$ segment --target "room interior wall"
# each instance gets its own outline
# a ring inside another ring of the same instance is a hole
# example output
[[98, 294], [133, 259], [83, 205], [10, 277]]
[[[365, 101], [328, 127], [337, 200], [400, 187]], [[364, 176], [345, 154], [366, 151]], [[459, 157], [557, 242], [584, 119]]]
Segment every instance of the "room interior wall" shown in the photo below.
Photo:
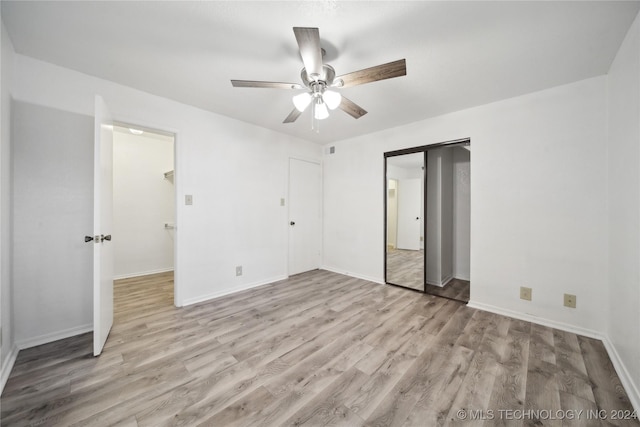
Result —
[[175, 188], [173, 181], [165, 178], [164, 173], [174, 169], [174, 146], [173, 137], [157, 135], [147, 132], [140, 135], [135, 135], [126, 130], [115, 130], [113, 145], [113, 184], [114, 222], [113, 226], [114, 272], [116, 279], [174, 270], [174, 249], [175, 229], [166, 228], [165, 224], [175, 225]]
[[12, 261], [11, 250], [11, 209], [10, 205], [11, 173], [11, 149], [10, 145], [11, 127], [11, 87], [13, 75], [14, 51], [11, 41], [2, 22], [0, 26], [0, 166], [0, 326], [0, 393], [3, 388], [17, 354], [13, 331], [13, 312], [11, 288], [11, 265]]
[[[186, 305], [284, 278], [287, 271], [287, 207], [280, 205], [280, 198], [286, 198], [288, 161], [290, 157], [321, 160], [321, 147], [313, 143], [258, 127], [133, 89], [20, 55], [16, 55], [16, 78], [14, 84], [14, 98], [20, 101], [84, 115], [93, 115], [94, 95], [100, 93], [110, 107], [115, 120], [176, 133], [175, 181], [177, 193], [176, 234], [178, 250], [176, 256], [177, 305]], [[185, 195], [193, 195], [193, 206], [184, 205]], [[235, 266], [243, 265], [243, 276], [235, 276]]]
[[608, 223], [608, 287], [607, 334], [614, 352], [628, 373], [625, 377], [634, 380], [625, 384], [626, 391], [634, 401], [635, 407], [640, 408], [640, 293], [640, 14], [631, 27], [613, 62], [607, 78], [608, 88]]
[[[324, 268], [381, 282], [383, 269], [383, 205], [381, 185], [383, 181], [383, 152], [392, 150], [470, 137], [474, 155], [474, 166], [471, 170], [471, 303], [477, 307], [526, 318], [590, 335], [604, 332], [605, 317], [602, 305], [606, 292], [606, 240], [605, 99], [606, 78], [602, 76], [486, 105], [335, 143], [335, 153], [324, 156], [325, 221], [324, 236]], [[563, 307], [563, 292], [577, 295], [577, 309]], [[519, 286], [530, 286], [533, 290], [533, 301], [519, 299]]]
[[389, 177], [388, 174], [387, 181], [387, 223], [386, 227], [387, 239], [387, 247], [397, 248], [397, 188], [398, 190], [397, 180]]
[[441, 154], [439, 150], [427, 151], [426, 186], [427, 207], [425, 217], [426, 274], [425, 275], [426, 283], [439, 286], [441, 283], [442, 272], [441, 253], [441, 214], [442, 210], [441, 205]]
[[454, 206], [453, 210], [454, 214], [453, 223], [453, 274], [456, 279], [469, 280], [470, 274], [470, 190], [469, 184], [470, 168], [470, 153], [467, 149], [460, 147], [453, 147], [453, 202]]
[[453, 277], [453, 228], [454, 224], [453, 181], [453, 153], [451, 148], [438, 148], [427, 151], [427, 190], [426, 241], [426, 281], [428, 285], [443, 286]]
[[453, 278], [453, 248], [454, 244], [453, 239], [454, 206], [453, 195], [453, 152], [451, 148], [444, 148], [439, 150], [441, 153], [441, 168], [440, 208], [441, 210], [440, 215], [441, 221], [440, 236], [441, 269], [440, 280], [440, 284], [445, 285], [449, 280]]
[[83, 237], [92, 234], [93, 224], [91, 215], [85, 215], [93, 212], [93, 146], [86, 143], [93, 138], [93, 117], [20, 102], [12, 102], [12, 151], [13, 283], [14, 326], [16, 342], [21, 348], [39, 344], [51, 337], [72, 336], [92, 329], [92, 295], [93, 247], [91, 243], [85, 243]]
[[[396, 185], [401, 186], [400, 181], [404, 179], [421, 179], [420, 202], [419, 200], [420, 208], [420, 218], [423, 218], [420, 222], [420, 248], [424, 250], [424, 227], [425, 223], [424, 218], [424, 189], [423, 170], [419, 167], [404, 167], [388, 163], [387, 166], [387, 178], [396, 179]], [[399, 191], [399, 187], [396, 196], [398, 198]]]

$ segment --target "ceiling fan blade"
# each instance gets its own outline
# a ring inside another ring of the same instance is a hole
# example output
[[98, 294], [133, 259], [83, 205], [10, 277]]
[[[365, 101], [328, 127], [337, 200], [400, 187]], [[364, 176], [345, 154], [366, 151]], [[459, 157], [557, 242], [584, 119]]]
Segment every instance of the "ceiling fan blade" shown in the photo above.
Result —
[[339, 108], [350, 115], [356, 119], [360, 118], [368, 112], [352, 101], [343, 96], [342, 97], [341, 102]]
[[285, 119], [283, 122], [284, 123], [291, 123], [296, 121], [298, 117], [303, 113], [296, 108], [294, 108], [291, 112]]
[[349, 87], [386, 79], [398, 77], [406, 75], [406, 60], [404, 59], [399, 60], [380, 65], [338, 76], [334, 81], [343, 81], [343, 85], [340, 87]]
[[299, 48], [300, 54], [308, 75], [313, 79], [313, 74], [320, 76], [322, 72], [322, 55], [318, 28], [294, 27], [293, 29]]
[[231, 80], [233, 87], [263, 88], [286, 89], [301, 89], [305, 88], [302, 85], [293, 83], [271, 82], [265, 81], [259, 81], [237, 80]]

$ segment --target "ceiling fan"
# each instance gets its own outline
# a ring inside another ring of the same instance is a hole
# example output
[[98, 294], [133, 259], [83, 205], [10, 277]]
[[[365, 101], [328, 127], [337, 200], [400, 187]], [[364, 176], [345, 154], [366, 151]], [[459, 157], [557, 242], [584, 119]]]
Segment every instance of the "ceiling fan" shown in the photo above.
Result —
[[261, 81], [231, 80], [232, 86], [238, 87], [288, 89], [305, 89], [305, 91], [293, 97], [294, 108], [282, 123], [292, 123], [311, 105], [313, 110], [312, 117], [317, 120], [323, 120], [329, 116], [329, 110], [339, 108], [357, 120], [368, 112], [333, 89], [344, 88], [406, 75], [406, 61], [403, 59], [372, 67], [342, 75], [336, 77], [335, 71], [331, 65], [323, 64], [322, 59], [325, 53], [320, 45], [319, 28], [294, 27], [293, 29], [299, 48], [304, 67], [301, 72], [302, 84]]

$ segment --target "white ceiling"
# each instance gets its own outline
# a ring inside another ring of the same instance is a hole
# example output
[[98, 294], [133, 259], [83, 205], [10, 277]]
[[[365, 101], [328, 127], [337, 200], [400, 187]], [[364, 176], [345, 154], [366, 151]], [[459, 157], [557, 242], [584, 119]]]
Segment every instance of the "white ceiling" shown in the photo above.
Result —
[[[2, 1], [2, 17], [17, 52], [254, 124], [320, 143], [331, 142], [599, 75], [605, 74], [640, 6], [639, 1], [441, 2], [413, 1], [319, 1], [199, 2], [175, 1], [107, 2]], [[343, 94], [370, 112], [357, 120], [338, 110], [321, 123], [320, 133], [312, 132], [309, 110], [293, 124], [281, 123], [293, 108], [291, 98], [297, 91], [266, 89], [232, 88], [230, 79], [263, 80], [299, 83], [302, 65], [293, 32], [293, 26], [319, 27], [326, 62], [334, 67], [338, 75], [403, 58], [407, 60], [407, 76], [343, 89]]]

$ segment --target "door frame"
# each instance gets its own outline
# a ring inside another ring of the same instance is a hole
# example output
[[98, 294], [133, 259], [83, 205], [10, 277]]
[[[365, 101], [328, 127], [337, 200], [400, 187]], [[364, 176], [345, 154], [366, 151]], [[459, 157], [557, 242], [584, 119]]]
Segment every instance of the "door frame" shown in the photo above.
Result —
[[[427, 213], [427, 199], [426, 195], [427, 189], [427, 151], [435, 149], [450, 146], [471, 146], [471, 137], [464, 138], [425, 145], [386, 152], [383, 153], [383, 213], [384, 217], [383, 226], [383, 260], [384, 280], [385, 284], [395, 286], [422, 293], [427, 293], [426, 289], [427, 285], [426, 282], [427, 266], [426, 221], [425, 224], [425, 233], [423, 257], [423, 289], [421, 290], [408, 287], [388, 282], [387, 269], [387, 188], [387, 158], [392, 157], [423, 152], [424, 159], [423, 188], [424, 188], [423, 207], [425, 220]], [[442, 297], [445, 298], [452, 299], [447, 297]]]
[[174, 204], [175, 226], [175, 235], [173, 252], [174, 264], [174, 307], [182, 307], [182, 303], [180, 287], [181, 279], [178, 266], [179, 238], [178, 238], [181, 221], [179, 205], [181, 190], [179, 175], [179, 152], [178, 148], [179, 140], [179, 130], [161, 125], [145, 122], [138, 119], [132, 119], [113, 113], [113, 119], [114, 125], [139, 129], [150, 132], [172, 135], [174, 139], [173, 150], [174, 176]]

